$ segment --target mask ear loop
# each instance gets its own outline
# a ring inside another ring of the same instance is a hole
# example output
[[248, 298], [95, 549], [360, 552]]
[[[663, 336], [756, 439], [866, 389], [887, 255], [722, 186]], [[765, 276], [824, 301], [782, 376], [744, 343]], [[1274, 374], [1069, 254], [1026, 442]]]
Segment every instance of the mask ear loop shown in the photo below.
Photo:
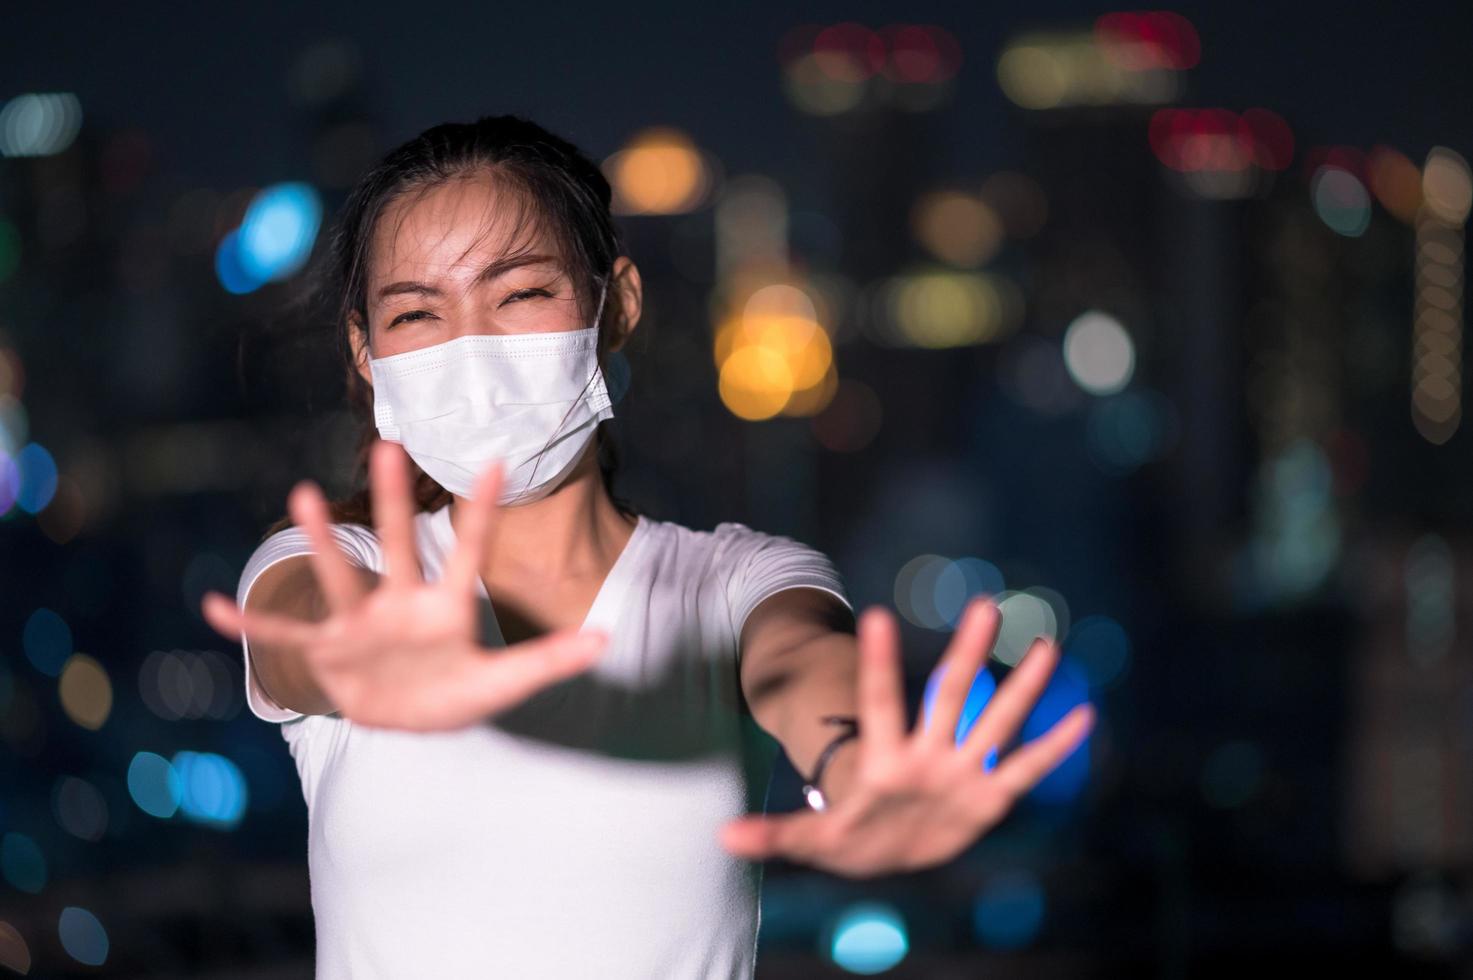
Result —
[[[534, 468], [527, 481], [527, 485], [531, 484], [542, 457], [550, 446], [556, 441], [562, 430], [563, 426], [576, 408], [582, 401], [582, 397], [587, 391], [597, 372], [597, 366], [594, 372], [589, 375], [579, 396], [569, 408], [548, 440], [534, 458]], [[602, 311], [607, 292], [609, 276], [599, 276], [603, 284], [598, 305], [591, 325], [596, 331], [601, 321]], [[526, 493], [518, 494], [518, 499]]]

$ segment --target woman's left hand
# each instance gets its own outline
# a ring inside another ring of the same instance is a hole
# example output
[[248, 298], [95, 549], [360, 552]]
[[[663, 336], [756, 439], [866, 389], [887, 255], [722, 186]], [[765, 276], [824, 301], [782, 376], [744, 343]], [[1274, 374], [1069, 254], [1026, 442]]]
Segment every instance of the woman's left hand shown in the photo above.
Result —
[[937, 670], [941, 671], [929, 720], [923, 711], [914, 731], [907, 733], [897, 622], [883, 606], [868, 609], [858, 623], [859, 672], [858, 691], [859, 735], [835, 750], [832, 772], [846, 752], [857, 752], [826, 809], [775, 816], [749, 816], [730, 822], [722, 830], [722, 843], [729, 852], [758, 861], [777, 856], [855, 878], [922, 869], [949, 861], [1002, 820], [1016, 801], [1065, 759], [1091, 730], [1095, 713], [1088, 703], [1076, 707], [1044, 734], [1001, 758], [994, 769], [985, 770], [986, 757], [1012, 739], [1045, 688], [1059, 658], [1057, 644], [1040, 637], [1001, 685], [960, 745], [955, 735], [974, 676], [984, 667], [1001, 623], [995, 602], [978, 597], [969, 604]]

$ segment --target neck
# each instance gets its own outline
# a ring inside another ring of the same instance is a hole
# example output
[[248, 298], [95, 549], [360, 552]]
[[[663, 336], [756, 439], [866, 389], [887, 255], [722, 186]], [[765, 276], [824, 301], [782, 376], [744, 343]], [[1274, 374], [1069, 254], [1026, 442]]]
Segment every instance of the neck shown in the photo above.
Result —
[[[531, 503], [499, 507], [495, 516], [492, 545], [480, 572], [487, 582], [602, 577], [614, 563], [634, 529], [636, 521], [620, 513], [609, 496], [597, 463], [596, 440], [592, 440], [580, 461], [554, 491]], [[451, 505], [451, 523], [459, 532], [462, 497], [454, 496]]]

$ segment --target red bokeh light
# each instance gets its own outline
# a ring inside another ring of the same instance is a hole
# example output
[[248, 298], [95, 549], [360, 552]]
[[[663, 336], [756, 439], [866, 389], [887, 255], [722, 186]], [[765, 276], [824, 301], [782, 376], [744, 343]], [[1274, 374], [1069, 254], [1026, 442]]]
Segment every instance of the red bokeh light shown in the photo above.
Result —
[[1293, 156], [1294, 140], [1291, 129], [1282, 117], [1270, 110], [1262, 108], [1249, 108], [1243, 112], [1242, 119], [1251, 133], [1254, 144], [1254, 158], [1258, 165], [1265, 170], [1281, 171], [1288, 167]]
[[1152, 151], [1163, 164], [1177, 171], [1240, 171], [1254, 164], [1269, 171], [1287, 167], [1293, 149], [1292, 133], [1282, 118], [1268, 110], [1251, 108], [1240, 115], [1228, 110], [1212, 108], [1196, 109], [1166, 108], [1153, 112], [1148, 131]]
[[1133, 11], [1108, 13], [1097, 18], [1094, 27], [1095, 40], [1118, 66], [1130, 70], [1164, 69], [1183, 70], [1197, 66], [1200, 59], [1200, 39], [1194, 27], [1185, 17], [1170, 11]]
[[960, 65], [961, 53], [959, 44], [950, 33], [938, 27], [927, 25], [897, 25], [882, 27], [880, 34], [884, 41], [888, 54], [884, 67], [886, 77], [898, 82], [936, 84], [954, 76]]
[[1307, 180], [1322, 166], [1332, 166], [1348, 171], [1364, 184], [1369, 185], [1368, 162], [1367, 153], [1357, 148], [1345, 145], [1316, 146], [1306, 151], [1304, 166], [1304, 175]]
[[886, 63], [885, 45], [877, 33], [858, 23], [844, 22], [821, 29], [815, 38], [812, 48], [826, 74], [835, 75], [829, 67], [842, 65], [845, 80], [855, 80], [852, 75], [867, 78], [878, 72]]

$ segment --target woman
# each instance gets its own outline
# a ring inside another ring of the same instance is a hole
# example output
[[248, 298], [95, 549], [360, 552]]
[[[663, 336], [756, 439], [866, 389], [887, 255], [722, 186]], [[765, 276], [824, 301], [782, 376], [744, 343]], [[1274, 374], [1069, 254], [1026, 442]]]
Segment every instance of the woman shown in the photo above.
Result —
[[[1054, 645], [1038, 641], [964, 739], [955, 738], [965, 696], [996, 635], [998, 611], [982, 598], [970, 603], [946, 654], [931, 715], [907, 733], [894, 616], [876, 606], [855, 620], [843, 586], [828, 558], [796, 541], [726, 522], [706, 532], [632, 513], [613, 499], [599, 461], [601, 422], [613, 414], [603, 371], [639, 322], [643, 285], [609, 216], [610, 185], [574, 146], [525, 120], [506, 116], [433, 128], [390, 153], [349, 196], [328, 255], [352, 386], [374, 413], [365, 435], [369, 487], [338, 505], [305, 480], [289, 494], [290, 519], [250, 556], [234, 601], [215, 592], [203, 604], [209, 622], [243, 644], [248, 702], [255, 715], [282, 725], [309, 805], [309, 857], [318, 977], [747, 977], [754, 969], [762, 859], [779, 856], [857, 878], [946, 862], [991, 826], [1086, 735], [1093, 714], [1084, 706], [989, 770], [983, 759], [1013, 736], [1057, 662]], [[810, 810], [787, 816], [743, 816], [763, 807], [775, 740], [810, 782]]]

